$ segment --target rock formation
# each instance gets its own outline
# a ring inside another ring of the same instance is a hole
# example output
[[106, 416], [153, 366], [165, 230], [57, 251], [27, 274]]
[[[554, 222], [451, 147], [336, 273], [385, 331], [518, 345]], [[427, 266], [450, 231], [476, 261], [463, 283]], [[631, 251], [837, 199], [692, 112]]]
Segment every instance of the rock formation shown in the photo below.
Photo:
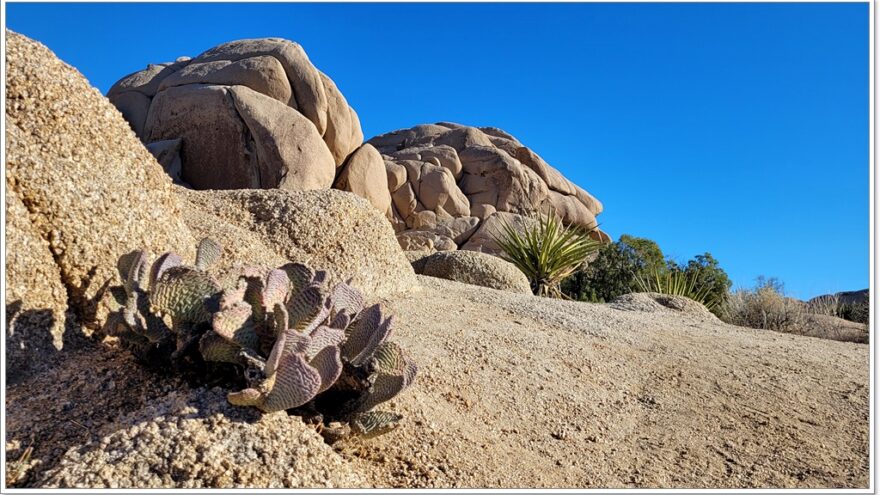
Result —
[[[498, 231], [492, 228], [504, 215], [506, 220], [522, 223], [525, 216], [535, 213], [553, 211], [567, 224], [593, 229], [597, 228], [596, 216], [602, 211], [602, 204], [591, 195], [570, 181], [530, 149], [502, 130], [490, 127], [478, 128], [443, 122], [436, 124], [421, 125], [377, 136], [369, 140], [383, 155], [392, 202], [392, 221], [402, 247], [408, 250], [428, 249], [441, 250], [464, 249], [498, 253], [491, 236]], [[607, 236], [597, 230], [592, 234], [596, 239], [607, 240]]]
[[[108, 98], [120, 110], [133, 129], [176, 182], [198, 189], [281, 189], [300, 190], [336, 188], [363, 196], [392, 222], [403, 249], [455, 250], [460, 248], [495, 253], [490, 233], [484, 231], [483, 242], [467, 241], [497, 211], [521, 216], [552, 209], [568, 223], [594, 229], [602, 204], [564, 176], [512, 136], [497, 128], [477, 128], [448, 123], [421, 126], [377, 136], [364, 145], [358, 117], [330, 78], [313, 66], [300, 45], [287, 40], [271, 38], [234, 41], [220, 45], [192, 59], [183, 57], [172, 63], [151, 65], [118, 81], [108, 92]], [[608, 238], [598, 231], [593, 235], [598, 239]]]
[[293, 190], [327, 189], [332, 186], [362, 194], [384, 213], [389, 213], [390, 197], [382, 188], [373, 187], [376, 180], [384, 178], [384, 167], [378, 153], [370, 146], [362, 146], [363, 136], [358, 118], [332, 80], [313, 65], [300, 45], [284, 39], [267, 38], [234, 41], [217, 46], [192, 59], [183, 56], [173, 63], [155, 64], [121, 79], [108, 92], [108, 98], [121, 112], [140, 139], [154, 152], [171, 175], [197, 189], [279, 188]]
[[10, 377], [17, 379], [44, 366], [75, 336], [89, 335], [102, 327], [114, 297], [111, 289], [118, 284], [117, 261], [120, 256], [139, 248], [155, 253], [171, 250], [192, 259], [196, 242], [206, 235], [221, 239], [228, 254], [223, 260], [274, 266], [290, 261], [306, 262], [327, 271], [334, 280], [354, 279], [352, 284], [373, 299], [416, 286], [415, 277], [382, 214], [357, 197], [337, 191], [300, 191], [198, 192], [175, 186], [115, 109], [80, 73], [54, 56], [46, 47], [7, 29], [7, 162], [7, 240], [12, 250], [7, 258], [6, 312], [10, 322], [6, 329]]

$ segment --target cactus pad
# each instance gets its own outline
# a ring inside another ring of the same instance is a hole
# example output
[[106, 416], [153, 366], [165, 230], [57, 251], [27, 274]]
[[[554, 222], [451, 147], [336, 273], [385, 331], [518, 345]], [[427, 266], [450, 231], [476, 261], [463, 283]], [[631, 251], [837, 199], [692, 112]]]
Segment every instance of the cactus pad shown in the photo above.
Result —
[[228, 402], [241, 406], [252, 406], [268, 412], [306, 408], [320, 413], [326, 420], [349, 422], [352, 432], [367, 437], [392, 430], [402, 418], [397, 414], [369, 410], [397, 395], [413, 382], [418, 369], [403, 349], [388, 340], [392, 330], [392, 318], [384, 316], [379, 304], [366, 307], [364, 296], [347, 282], [327, 288], [328, 273], [295, 262], [276, 269], [237, 265], [221, 273], [222, 284], [205, 271], [223, 254], [220, 244], [206, 238], [199, 243], [194, 264], [188, 267], [176, 253], [164, 253], [148, 268], [147, 253], [138, 250], [121, 257], [117, 265], [123, 288], [115, 290], [121, 307], [109, 316], [104, 329], [114, 335], [143, 361], [168, 360], [190, 364], [192, 359], [233, 365], [198, 368], [207, 373], [234, 373], [243, 390], [228, 393]]

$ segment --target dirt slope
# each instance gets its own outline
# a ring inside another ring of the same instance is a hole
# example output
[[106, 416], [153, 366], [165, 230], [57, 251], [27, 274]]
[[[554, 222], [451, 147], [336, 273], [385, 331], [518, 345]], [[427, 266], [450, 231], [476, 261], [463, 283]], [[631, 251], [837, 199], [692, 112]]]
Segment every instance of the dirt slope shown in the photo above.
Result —
[[407, 415], [403, 428], [371, 441], [352, 458], [377, 486], [419, 487], [866, 487], [868, 483], [868, 346], [733, 327], [699, 314], [686, 314], [670, 310], [628, 311], [607, 305], [554, 301], [421, 277], [426, 289], [409, 297], [386, 301], [398, 320], [397, 340], [413, 353], [423, 370], [416, 386], [394, 404]]
[[[260, 479], [285, 479], [281, 482], [231, 481], [221, 486], [271, 484], [279, 486], [474, 487], [866, 487], [868, 483], [868, 346], [729, 326], [702, 309], [682, 304], [676, 312], [641, 294], [610, 305], [557, 301], [419, 276], [424, 289], [384, 302], [397, 320], [395, 340], [411, 352], [422, 369], [415, 385], [382, 409], [402, 411], [406, 418], [398, 430], [364, 442], [348, 441], [326, 448], [317, 432], [297, 418], [268, 418], [265, 427], [302, 436], [306, 456], [292, 474], [283, 470]], [[61, 366], [7, 389], [6, 442], [16, 460], [21, 446], [34, 444], [33, 458], [40, 461], [22, 485], [39, 488], [67, 478], [70, 486], [98, 486], [81, 475], [91, 464], [75, 465], [92, 450], [107, 459], [99, 474], [109, 487], [133, 484], [125, 469], [154, 454], [134, 449], [99, 453], [132, 428], [125, 414], [148, 418], [137, 429], [168, 423], [161, 416], [150, 420], [149, 409], [189, 387], [180, 379], [156, 374], [136, 364], [126, 352], [106, 343], [65, 356]], [[181, 475], [165, 472], [160, 459], [144, 465], [143, 482], [158, 486]], [[196, 454], [207, 447], [183, 436], [168, 441]], [[194, 473], [201, 469], [199, 453], [187, 467]], [[52, 470], [65, 462], [74, 464], [51, 477]], [[171, 422], [202, 421], [184, 416]]]

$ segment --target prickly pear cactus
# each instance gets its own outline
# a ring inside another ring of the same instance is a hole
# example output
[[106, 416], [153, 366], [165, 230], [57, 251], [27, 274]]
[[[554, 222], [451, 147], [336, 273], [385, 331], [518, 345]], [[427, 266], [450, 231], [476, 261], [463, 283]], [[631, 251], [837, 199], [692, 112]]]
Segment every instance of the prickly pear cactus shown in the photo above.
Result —
[[208, 238], [199, 243], [195, 264], [187, 267], [175, 253], [162, 254], [147, 270], [147, 254], [140, 251], [121, 257], [118, 266], [125, 295], [118, 311], [108, 321], [109, 332], [143, 361], [167, 358], [173, 362], [192, 354], [205, 363], [232, 365], [244, 387], [227, 395], [231, 404], [256, 407], [265, 412], [298, 410], [325, 421], [348, 422], [350, 432], [367, 438], [392, 430], [401, 418], [397, 414], [372, 410], [375, 406], [396, 396], [414, 381], [418, 368], [401, 348], [389, 340], [393, 319], [383, 315], [379, 304], [366, 307], [362, 294], [345, 282], [328, 289], [326, 272], [315, 271], [303, 264], [291, 263], [275, 269], [248, 266], [240, 267], [218, 280], [207, 271], [222, 254], [221, 246]]

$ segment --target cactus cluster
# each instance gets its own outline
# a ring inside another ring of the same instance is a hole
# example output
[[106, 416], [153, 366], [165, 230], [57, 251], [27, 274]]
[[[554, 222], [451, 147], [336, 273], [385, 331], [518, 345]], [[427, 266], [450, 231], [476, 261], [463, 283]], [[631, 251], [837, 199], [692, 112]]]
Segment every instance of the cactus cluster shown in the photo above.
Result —
[[346, 282], [328, 289], [326, 272], [313, 270], [304, 264], [290, 263], [275, 269], [247, 266], [236, 268], [216, 278], [207, 271], [223, 252], [217, 242], [205, 238], [198, 246], [195, 264], [188, 267], [176, 253], [163, 253], [150, 266], [145, 251], [136, 251], [120, 258], [118, 267], [124, 290], [119, 309], [109, 316], [107, 330], [142, 361], [155, 362], [166, 360], [176, 363], [188, 360], [231, 365], [246, 387], [228, 394], [230, 404], [256, 407], [265, 412], [297, 409], [310, 411], [324, 420], [347, 421], [353, 432], [369, 436], [393, 429], [401, 416], [371, 409], [395, 396], [413, 382], [418, 368], [408, 355], [390, 339], [393, 318], [384, 316], [378, 304], [367, 306], [361, 293]]

